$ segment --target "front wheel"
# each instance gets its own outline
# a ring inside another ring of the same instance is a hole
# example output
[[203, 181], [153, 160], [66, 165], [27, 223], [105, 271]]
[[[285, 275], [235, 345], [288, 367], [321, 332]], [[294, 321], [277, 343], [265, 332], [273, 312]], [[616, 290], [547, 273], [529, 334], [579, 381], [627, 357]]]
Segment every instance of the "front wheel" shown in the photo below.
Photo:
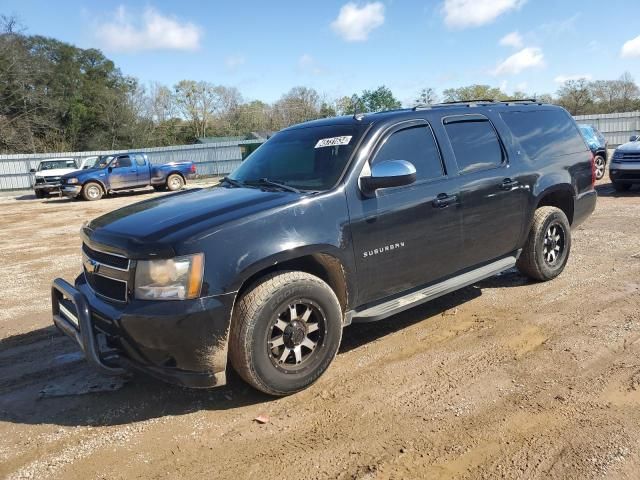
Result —
[[234, 309], [229, 342], [229, 357], [232, 366], [244, 380], [257, 389], [271, 395], [283, 396], [302, 390], [315, 382], [328, 367], [338, 351], [342, 334], [342, 311], [334, 291], [321, 279], [305, 272], [289, 271], [273, 273], [262, 279], [239, 299]]
[[179, 190], [183, 187], [184, 183], [183, 179], [180, 175], [176, 174], [171, 174], [167, 179], [166, 184], [166, 188], [170, 191], [175, 191]]
[[569, 256], [571, 245], [571, 231], [569, 222], [564, 212], [558, 208], [549, 206], [539, 207], [535, 212], [532, 226], [521, 254], [517, 262], [517, 266], [521, 273], [535, 280], [542, 281], [550, 280], [558, 276], [564, 269]]
[[84, 199], [88, 201], [92, 201], [99, 200], [103, 195], [103, 190], [101, 186], [97, 183], [93, 182], [89, 182], [84, 185], [82, 189], [81, 194]]

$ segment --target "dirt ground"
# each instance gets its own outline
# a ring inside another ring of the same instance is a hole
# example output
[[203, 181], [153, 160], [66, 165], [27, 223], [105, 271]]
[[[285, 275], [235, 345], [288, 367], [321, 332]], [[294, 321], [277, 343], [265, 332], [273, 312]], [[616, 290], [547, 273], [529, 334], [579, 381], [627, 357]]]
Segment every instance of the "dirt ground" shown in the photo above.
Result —
[[[0, 477], [11, 479], [250, 478], [270, 479], [553, 478], [640, 478], [640, 188], [617, 195], [606, 181], [598, 187], [600, 196], [595, 214], [575, 232], [570, 261], [564, 273], [553, 282], [536, 284], [511, 271], [381, 322], [347, 327], [339, 355], [324, 376], [306, 392], [275, 400], [252, 390], [232, 375], [226, 387], [204, 391], [181, 390], [138, 375], [123, 385], [94, 375], [70, 340], [52, 328], [48, 285], [56, 275], [72, 280], [80, 269], [79, 227], [85, 221], [115, 208], [159, 194], [148, 192], [116, 196], [91, 203], [61, 199], [37, 200], [29, 196], [0, 198]], [[253, 420], [261, 413], [270, 419], [265, 425]], [[80, 394], [89, 388], [108, 391]], [[70, 395], [55, 395], [59, 388]]]

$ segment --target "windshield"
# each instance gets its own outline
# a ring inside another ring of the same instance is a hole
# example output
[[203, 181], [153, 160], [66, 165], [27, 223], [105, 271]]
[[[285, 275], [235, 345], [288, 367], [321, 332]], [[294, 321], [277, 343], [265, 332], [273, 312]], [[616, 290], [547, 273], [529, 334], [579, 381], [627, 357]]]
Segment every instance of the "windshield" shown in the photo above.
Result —
[[343, 172], [361, 134], [363, 127], [352, 125], [334, 125], [328, 126], [301, 128], [280, 132], [258, 148], [229, 176], [230, 179], [250, 184], [265, 179], [303, 190], [327, 190], [335, 185]]
[[38, 171], [41, 171], [57, 169], [67, 169], [71, 168], [73, 169], [77, 168], [74, 160], [68, 160], [70, 159], [64, 160], [47, 161], [44, 161], [40, 163], [38, 167]]
[[113, 155], [107, 155], [105, 156], [100, 156], [96, 158], [93, 162], [89, 161], [85, 167], [86, 168], [105, 168], [108, 164], [114, 157]]

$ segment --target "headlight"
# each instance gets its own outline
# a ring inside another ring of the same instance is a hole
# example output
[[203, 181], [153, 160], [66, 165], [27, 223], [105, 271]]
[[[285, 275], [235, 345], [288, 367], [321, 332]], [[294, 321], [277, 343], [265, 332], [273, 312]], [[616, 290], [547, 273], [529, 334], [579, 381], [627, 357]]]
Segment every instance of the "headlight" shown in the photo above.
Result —
[[69, 184], [76, 184], [78, 183], [78, 179], [76, 178], [68, 178], [67, 180], [66, 178], [66, 183]]
[[204, 265], [204, 254], [196, 254], [172, 259], [144, 261], [137, 261], [135, 280], [135, 298], [145, 300], [180, 300], [197, 298], [200, 294], [202, 282]]

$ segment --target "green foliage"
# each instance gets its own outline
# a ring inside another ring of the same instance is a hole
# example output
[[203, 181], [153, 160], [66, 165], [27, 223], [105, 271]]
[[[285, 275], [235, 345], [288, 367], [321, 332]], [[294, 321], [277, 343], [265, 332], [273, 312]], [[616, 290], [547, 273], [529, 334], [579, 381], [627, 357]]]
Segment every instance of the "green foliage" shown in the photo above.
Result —
[[469, 86], [445, 89], [443, 92], [445, 102], [462, 101], [479, 100], [483, 99], [488, 100], [504, 100], [509, 99], [509, 96], [503, 92], [500, 88], [487, 85], [475, 84]]
[[396, 99], [390, 89], [385, 86], [381, 86], [374, 90], [364, 90], [360, 96], [354, 95], [352, 102], [356, 104], [358, 112], [373, 112], [397, 109], [401, 107], [401, 102]]

